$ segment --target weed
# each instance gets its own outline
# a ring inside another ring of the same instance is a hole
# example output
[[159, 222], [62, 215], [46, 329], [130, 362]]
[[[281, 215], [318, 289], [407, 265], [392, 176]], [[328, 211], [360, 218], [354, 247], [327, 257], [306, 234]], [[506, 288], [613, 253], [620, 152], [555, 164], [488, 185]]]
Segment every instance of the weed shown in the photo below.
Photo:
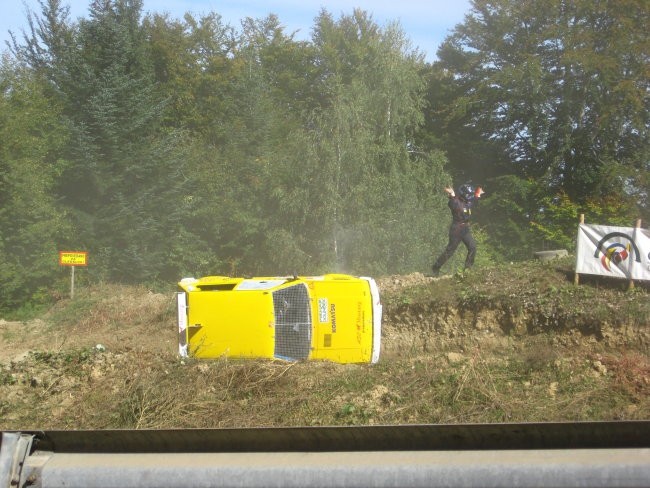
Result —
[[0, 385], [15, 385], [18, 381], [15, 375], [10, 372], [10, 371], [3, 368], [1, 369], [0, 370]]
[[6, 319], [14, 321], [22, 321], [22, 322], [34, 319], [43, 315], [48, 310], [52, 303], [37, 303], [27, 302], [18, 309], [4, 312], [3, 315]]
[[119, 427], [136, 429], [149, 428], [155, 427], [159, 419], [163, 418], [169, 409], [171, 402], [169, 397], [165, 392], [160, 390], [156, 385], [137, 383], [126, 391], [118, 407], [116, 415]]
[[522, 355], [522, 370], [528, 374], [548, 369], [553, 364], [557, 358], [557, 354], [550, 344], [540, 341], [534, 341], [530, 348], [529, 346]]
[[372, 417], [372, 413], [366, 408], [362, 406], [358, 406], [353, 403], [346, 403], [341, 407], [336, 416], [337, 420], [342, 423], [348, 425], [363, 425], [368, 423]]
[[347, 403], [342, 406], [339, 412], [339, 415], [344, 417], [352, 415], [355, 411], [356, 409], [354, 405], [355, 404]]
[[[301, 362], [179, 359], [176, 354], [173, 295], [154, 294], [145, 288], [111, 285], [82, 290], [74, 300], [60, 300], [42, 319], [43, 323], [6, 326], [2, 341], [11, 340], [0, 365], [0, 424], [4, 429], [189, 428], [475, 422], [517, 422], [583, 420], [642, 419], [650, 417], [650, 362], [648, 358], [648, 290], [640, 286], [631, 293], [602, 282], [572, 286], [571, 263], [550, 266], [533, 263], [471, 270], [455, 277], [427, 281], [423, 276], [411, 287], [401, 278], [388, 281], [395, 291], [382, 293], [384, 312], [382, 356], [376, 365], [344, 365], [321, 362]], [[106, 352], [95, 349], [97, 342], [106, 345]]]

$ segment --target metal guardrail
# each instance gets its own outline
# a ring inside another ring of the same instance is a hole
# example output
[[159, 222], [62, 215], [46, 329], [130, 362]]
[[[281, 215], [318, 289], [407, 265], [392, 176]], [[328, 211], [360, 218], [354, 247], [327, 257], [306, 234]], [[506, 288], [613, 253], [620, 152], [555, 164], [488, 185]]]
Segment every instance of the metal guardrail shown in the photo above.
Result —
[[522, 424], [430, 425], [399, 426], [180, 430], [40, 431], [3, 432], [0, 450], [0, 487], [101, 487], [244, 486], [333, 487], [510, 486], [515, 487], [650, 486], [650, 422], [601, 422]]

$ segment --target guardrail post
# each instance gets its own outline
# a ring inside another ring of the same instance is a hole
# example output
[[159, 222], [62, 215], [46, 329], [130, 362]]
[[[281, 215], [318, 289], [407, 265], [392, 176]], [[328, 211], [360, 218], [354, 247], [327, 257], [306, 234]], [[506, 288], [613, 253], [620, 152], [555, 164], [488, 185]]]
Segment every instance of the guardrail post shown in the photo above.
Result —
[[9, 432], [3, 432], [1, 435], [0, 448], [0, 487], [11, 487], [24, 486], [21, 481], [23, 467], [25, 460], [30, 453], [33, 437], [33, 435]]

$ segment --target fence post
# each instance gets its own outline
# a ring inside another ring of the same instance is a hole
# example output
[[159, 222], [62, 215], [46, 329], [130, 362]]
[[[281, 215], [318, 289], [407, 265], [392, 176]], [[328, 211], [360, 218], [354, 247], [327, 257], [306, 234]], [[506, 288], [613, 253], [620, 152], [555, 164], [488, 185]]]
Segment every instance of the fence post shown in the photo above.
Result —
[[[574, 275], [574, 285], [578, 286], [577, 285], [579, 284], [579, 275], [577, 271], [576, 271]], [[580, 214], [579, 218], [579, 222], [580, 224], [584, 224], [584, 214]], [[579, 238], [579, 234], [580, 230], [578, 230], [578, 240]], [[578, 254], [576, 249], [576, 256]], [[576, 263], [576, 269], [577, 267], [577, 261]]]

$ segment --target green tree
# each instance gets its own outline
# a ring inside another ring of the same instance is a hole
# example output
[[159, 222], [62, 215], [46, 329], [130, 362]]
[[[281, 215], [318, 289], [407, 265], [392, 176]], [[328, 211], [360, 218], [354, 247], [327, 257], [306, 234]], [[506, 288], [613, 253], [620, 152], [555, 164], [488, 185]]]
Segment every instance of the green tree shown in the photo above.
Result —
[[423, 151], [438, 150], [444, 151], [448, 161], [446, 168], [452, 175], [457, 185], [470, 180], [485, 187], [486, 181], [491, 178], [518, 170], [508, 161], [507, 152], [502, 143], [483, 137], [481, 130], [472, 121], [473, 114], [464, 97], [465, 84], [439, 63], [427, 66], [424, 72], [427, 88], [426, 97], [427, 105], [423, 108], [424, 124], [418, 132], [416, 142], [418, 149]]
[[198, 19], [188, 13], [182, 20], [174, 20], [165, 15], [154, 14], [147, 17], [142, 24], [148, 41], [149, 55], [153, 68], [157, 89], [162, 99], [167, 100], [164, 122], [166, 126], [187, 130], [194, 134], [199, 134], [214, 144], [220, 144], [229, 136], [226, 126], [226, 114], [233, 113], [230, 86], [237, 77], [240, 63], [233, 59], [236, 42], [234, 29], [223, 22], [221, 16], [215, 13], [210, 13]]
[[56, 15], [58, 0], [48, 0], [43, 7], [38, 27], [32, 29], [29, 41], [17, 50], [22, 59], [49, 80], [51, 89], [62, 106], [63, 117], [71, 132], [68, 143], [61, 151], [67, 163], [60, 173], [57, 189], [77, 226], [76, 245], [87, 247], [94, 256], [90, 272], [105, 278], [131, 281], [160, 279], [161, 264], [169, 252], [169, 240], [163, 237], [174, 233], [181, 220], [175, 203], [180, 195], [183, 141], [179, 134], [160, 129], [164, 104], [156, 94], [144, 30], [140, 26], [142, 1], [116, 0], [93, 1], [89, 9], [89, 18], [66, 28], [50, 27], [66, 25], [63, 17]]
[[43, 301], [49, 299], [45, 292], [55, 286], [59, 275], [58, 262], [58, 251], [67, 244], [71, 229], [64, 210], [57, 205], [53, 190], [56, 178], [61, 170], [62, 162], [57, 157], [58, 150], [68, 137], [67, 131], [59, 118], [61, 107], [50, 100], [45, 94], [46, 83], [31, 72], [4, 57], [0, 69], [0, 279], [2, 286], [0, 297], [0, 310], [10, 310], [26, 303]]
[[[431, 86], [442, 87], [442, 96], [436, 99], [432, 128], [441, 140], [452, 148], [448, 153], [456, 174], [461, 174], [474, 163], [463, 158], [477, 153], [471, 149], [477, 146], [488, 158], [479, 156], [476, 161], [488, 167], [479, 174], [494, 178], [488, 185], [482, 213], [490, 236], [489, 240], [504, 258], [529, 257], [531, 251], [546, 246], [572, 247], [578, 215], [583, 212], [598, 215], [602, 222], [634, 222], [635, 217], [647, 215], [648, 135], [648, 9], [642, 1], [608, 2], [548, 0], [540, 2], [517, 2], [510, 0], [473, 0], [471, 12], [447, 39], [438, 52], [440, 60], [434, 68]], [[452, 95], [447, 101], [444, 92]]]
[[590, 0], [526, 2], [511, 0], [473, 0], [471, 12], [439, 49], [441, 67], [462, 86], [462, 93], [449, 103], [467, 111], [466, 123], [475, 126], [486, 139], [501, 142], [507, 148], [509, 161], [523, 169], [522, 175], [541, 179], [550, 192], [561, 190], [578, 203], [591, 198], [613, 195], [622, 198], [640, 195], [648, 159], [648, 18], [650, 14], [644, 1], [630, 0], [594, 2]]
[[435, 222], [449, 219], [440, 190], [448, 181], [442, 153], [416, 147], [424, 104], [423, 57], [412, 49], [398, 23], [379, 28], [365, 12], [357, 11], [336, 21], [324, 10], [317, 21], [313, 42], [298, 41], [284, 31], [277, 16], [243, 20], [239, 32], [224, 23], [216, 12], [197, 19], [187, 14], [181, 21], [154, 14], [141, 20], [141, 0], [99, 0], [91, 2], [88, 17], [72, 24], [59, 0], [42, 0], [40, 16], [33, 15], [30, 31], [13, 49], [18, 58], [46, 82], [44, 92], [60, 110], [60, 121], [69, 135], [55, 151], [61, 163], [52, 189], [76, 227], [71, 244], [90, 250], [92, 278], [131, 281], [167, 280], [198, 273], [310, 273], [335, 269], [357, 273], [395, 272], [428, 268], [432, 246], [439, 247], [447, 231], [435, 233]]
[[[233, 45], [224, 42], [211, 21], [209, 29], [203, 30], [205, 19], [197, 24], [186, 18], [189, 28], [184, 31], [185, 41], [173, 45], [195, 46], [196, 39], [215, 48], [206, 50], [192, 47], [189, 51], [205, 53], [201, 58], [189, 57], [187, 72], [177, 72], [178, 79], [173, 84], [184, 87], [189, 102], [183, 116], [191, 127], [194, 149], [187, 166], [188, 213], [184, 228], [211, 251], [212, 258], [204, 255], [201, 267], [212, 266], [212, 272], [229, 273], [289, 272], [297, 270], [295, 254], [300, 254], [300, 237], [288, 230], [290, 218], [280, 210], [276, 196], [282, 191], [279, 186], [288, 161], [294, 162], [304, 151], [303, 147], [297, 148], [294, 142], [300, 140], [301, 115], [307, 96], [300, 95], [311, 87], [302, 68], [309, 65], [307, 46], [286, 35], [275, 16], [259, 19], [245, 19]], [[217, 45], [230, 46], [229, 50], [215, 49]], [[291, 169], [295, 173], [302, 171], [298, 164]], [[292, 263], [291, 269], [285, 268], [284, 263]], [[164, 35], [164, 31], [156, 34], [158, 39]]]
[[421, 155], [409, 152], [414, 146], [414, 135], [422, 121], [423, 91], [424, 85], [421, 75], [422, 57], [412, 50], [400, 27], [394, 23], [383, 29], [379, 28], [365, 12], [356, 9], [351, 16], [342, 16], [337, 22], [324, 10], [317, 19], [314, 36], [323, 97], [312, 134], [318, 151], [320, 174], [318, 184], [323, 193], [322, 206], [327, 217], [323, 219], [323, 234], [329, 237], [331, 254], [335, 264], [342, 269], [358, 273], [367, 270], [377, 273], [398, 272], [415, 269], [426, 269], [430, 260], [432, 223], [437, 219], [446, 219], [443, 198], [437, 198], [437, 190], [448, 178], [442, 169], [442, 157], [437, 153]]

